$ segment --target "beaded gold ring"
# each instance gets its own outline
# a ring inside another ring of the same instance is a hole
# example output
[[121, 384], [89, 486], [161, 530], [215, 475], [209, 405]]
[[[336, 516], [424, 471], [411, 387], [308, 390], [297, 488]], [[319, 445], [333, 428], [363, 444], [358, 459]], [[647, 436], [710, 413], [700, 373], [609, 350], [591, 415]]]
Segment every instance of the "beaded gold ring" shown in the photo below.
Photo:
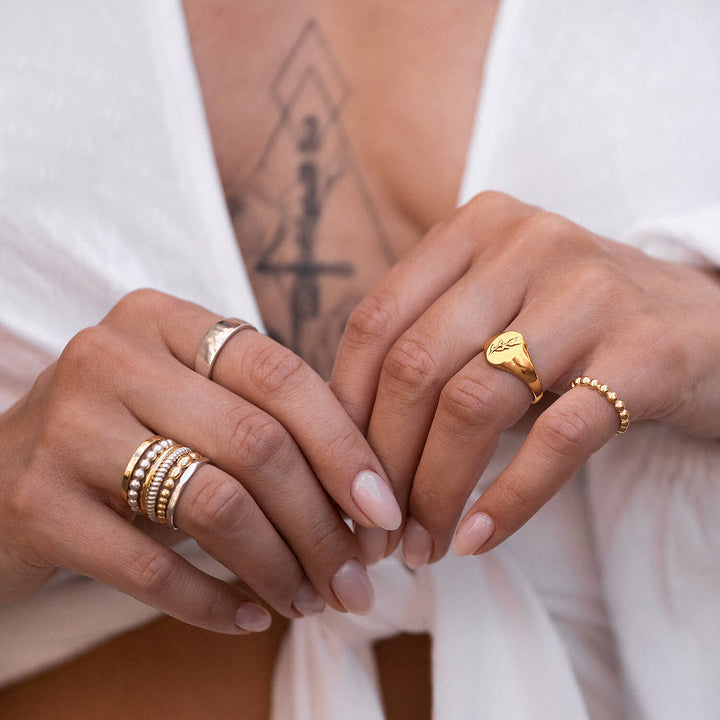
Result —
[[617, 412], [619, 420], [619, 426], [616, 434], [620, 434], [624, 433], [628, 430], [630, 422], [629, 412], [626, 407], [623, 401], [619, 399], [618, 395], [607, 386], [596, 379], [592, 379], [587, 376], [575, 378], [570, 384], [570, 388], [581, 387], [586, 387], [595, 391], [604, 396]]

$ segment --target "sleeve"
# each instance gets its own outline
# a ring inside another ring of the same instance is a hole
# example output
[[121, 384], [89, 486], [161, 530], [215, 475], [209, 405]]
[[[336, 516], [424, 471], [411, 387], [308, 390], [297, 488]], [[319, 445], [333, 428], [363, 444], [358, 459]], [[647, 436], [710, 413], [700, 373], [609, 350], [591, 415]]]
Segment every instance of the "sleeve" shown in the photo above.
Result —
[[640, 221], [632, 225], [620, 238], [625, 243], [639, 248], [652, 257], [704, 267], [720, 267], [720, 201], [680, 214], [667, 216], [659, 216]]

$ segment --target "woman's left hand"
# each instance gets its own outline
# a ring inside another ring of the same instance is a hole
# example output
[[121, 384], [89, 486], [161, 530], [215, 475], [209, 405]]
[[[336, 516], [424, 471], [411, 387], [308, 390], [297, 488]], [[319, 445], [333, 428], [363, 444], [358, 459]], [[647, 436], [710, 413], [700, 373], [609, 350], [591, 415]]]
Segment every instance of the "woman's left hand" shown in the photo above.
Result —
[[[450, 220], [438, 226], [373, 289], [351, 315], [337, 355], [330, 386], [368, 438], [390, 478], [401, 507], [405, 509], [404, 556], [411, 568], [445, 555], [463, 507], [494, 452], [500, 435], [524, 416], [534, 396], [520, 379], [489, 365], [482, 346], [490, 337], [510, 329], [523, 334], [544, 390], [559, 396], [538, 416], [520, 450], [469, 511], [458, 530], [453, 549], [461, 555], [492, 549], [523, 525], [619, 429], [619, 412], [600, 394], [583, 387], [568, 389], [577, 376], [596, 378], [622, 398], [633, 422], [655, 419], [700, 436], [720, 438], [720, 384], [716, 378], [720, 346], [720, 283], [707, 271], [652, 259], [636, 250], [598, 236], [564, 219], [498, 193], [483, 193], [454, 213]], [[372, 562], [396, 547], [403, 531], [359, 530], [362, 546]]]

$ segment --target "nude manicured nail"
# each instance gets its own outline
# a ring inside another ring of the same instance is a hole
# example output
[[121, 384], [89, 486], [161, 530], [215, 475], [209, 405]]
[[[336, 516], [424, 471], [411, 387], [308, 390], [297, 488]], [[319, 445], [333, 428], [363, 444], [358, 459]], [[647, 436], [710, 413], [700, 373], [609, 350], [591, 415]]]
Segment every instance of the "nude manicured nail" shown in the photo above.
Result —
[[470, 555], [480, 549], [492, 535], [495, 529], [494, 522], [490, 516], [482, 512], [473, 515], [463, 523], [458, 530], [452, 548], [455, 555], [460, 556]]
[[381, 528], [366, 528], [356, 524], [355, 529], [355, 534], [359, 544], [366, 566], [371, 566], [377, 564], [384, 556], [387, 548], [388, 538], [388, 531]]
[[236, 614], [234, 624], [239, 628], [251, 632], [261, 632], [269, 628], [272, 621], [270, 613], [264, 608], [259, 605], [248, 602], [241, 605]]
[[402, 549], [404, 562], [408, 568], [414, 570], [427, 563], [432, 553], [433, 547], [433, 538], [424, 527], [413, 518], [408, 518], [403, 535], [403, 544]]
[[305, 616], [317, 615], [324, 610], [325, 604], [323, 599], [315, 589], [309, 580], [305, 579], [300, 588], [292, 605], [299, 613]]
[[330, 585], [337, 598], [347, 611], [358, 614], [366, 614], [371, 610], [374, 599], [374, 591], [366, 570], [356, 559], [351, 559], [338, 570], [331, 581]]
[[390, 487], [377, 473], [369, 470], [359, 472], [351, 484], [351, 494], [354, 501], [371, 522], [387, 530], [394, 530], [400, 527], [402, 520], [402, 514]]

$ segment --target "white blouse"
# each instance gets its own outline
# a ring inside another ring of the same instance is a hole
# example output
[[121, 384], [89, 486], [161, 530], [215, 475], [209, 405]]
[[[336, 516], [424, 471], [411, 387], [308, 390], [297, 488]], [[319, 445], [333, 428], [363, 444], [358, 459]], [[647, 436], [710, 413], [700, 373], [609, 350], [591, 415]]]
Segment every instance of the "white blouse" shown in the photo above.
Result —
[[[687, 438], [658, 425], [639, 423], [592, 458], [580, 474], [523, 529], [487, 557], [454, 558], [410, 572], [394, 557], [371, 569], [377, 597], [374, 613], [364, 618], [332, 612], [295, 622], [278, 664], [274, 710], [276, 720], [379, 719], [383, 715], [370, 643], [403, 630], [432, 632], [433, 640], [433, 699], [435, 720], [491, 717], [519, 719], [710, 718], [720, 717], [720, 443]], [[259, 317], [237, 249], [213, 157], [179, 2], [77, 0], [72, 9], [39, 0], [7, 0], [0, 38], [0, 408], [12, 403], [80, 328], [95, 323], [127, 291], [146, 284], [257, 323]], [[720, 264], [720, 10], [708, 0], [679, 3], [503, 0], [490, 50], [459, 202], [486, 188], [502, 190], [562, 214], [593, 230], [670, 259]], [[155, 611], [85, 578], [63, 573], [30, 598], [0, 608], [0, 683], [16, 680], [155, 616]], [[508, 432], [477, 491], [500, 471], [523, 438]], [[213, 564], [188, 542], [185, 550], [206, 568]]]

